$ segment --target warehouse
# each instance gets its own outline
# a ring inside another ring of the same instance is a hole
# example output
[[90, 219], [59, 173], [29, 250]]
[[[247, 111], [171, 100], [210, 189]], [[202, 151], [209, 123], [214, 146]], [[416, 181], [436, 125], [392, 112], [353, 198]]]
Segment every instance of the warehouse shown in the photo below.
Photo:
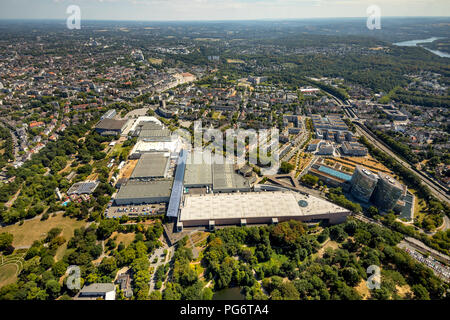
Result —
[[141, 129], [139, 135], [139, 140], [141, 140], [147, 142], [169, 142], [173, 140], [173, 138], [170, 130], [161, 128], [157, 128], [159, 129]]
[[173, 141], [167, 142], [152, 142], [138, 141], [130, 153], [129, 159], [138, 159], [143, 155], [141, 154], [150, 153], [161, 152], [171, 156], [172, 158], [176, 158], [181, 147], [180, 139], [179, 141], [178, 139]]
[[351, 211], [333, 204], [325, 200], [311, 196], [289, 191], [274, 191], [272, 192], [259, 192], [216, 194], [192, 195], [185, 195], [181, 207], [179, 219], [177, 225], [177, 230], [181, 232], [184, 227], [206, 227], [212, 230], [215, 226], [234, 225], [265, 224], [276, 223], [291, 220], [297, 220], [305, 222], [316, 222], [324, 220], [332, 224], [344, 222]]
[[243, 177], [235, 172], [233, 164], [223, 163], [225, 164], [213, 164], [212, 167], [213, 189], [215, 193], [228, 192], [236, 192], [238, 191], [243, 192], [247, 192], [251, 190], [250, 184], [248, 180]]
[[194, 156], [190, 152], [187, 157], [187, 163], [185, 171], [184, 182], [184, 186], [187, 188], [201, 188], [212, 187], [212, 173], [211, 158], [211, 154], [207, 153], [199, 153]]
[[214, 161], [210, 153], [197, 153], [194, 156], [190, 154], [188, 156], [184, 179], [184, 186], [187, 188], [211, 188], [216, 193], [239, 192], [247, 192], [251, 190], [251, 187], [248, 179], [237, 173], [237, 171], [232, 163], [224, 163], [226, 162], [225, 158], [222, 159], [218, 158], [216, 162], [223, 162], [221, 163], [213, 163]]
[[157, 178], [166, 178], [168, 174], [169, 166], [170, 164], [169, 157], [162, 153], [149, 153], [147, 154], [143, 154], [140, 158], [130, 178], [132, 179], [147, 180]]
[[121, 134], [126, 126], [128, 122], [128, 120], [117, 120], [106, 118], [100, 121], [99, 121], [95, 127], [95, 130], [102, 135], [114, 135]]
[[165, 179], [167, 180], [147, 181], [146, 182], [140, 181], [129, 181], [121, 187], [115, 198], [116, 205], [137, 205], [141, 204], [162, 203], [169, 203], [173, 179]]

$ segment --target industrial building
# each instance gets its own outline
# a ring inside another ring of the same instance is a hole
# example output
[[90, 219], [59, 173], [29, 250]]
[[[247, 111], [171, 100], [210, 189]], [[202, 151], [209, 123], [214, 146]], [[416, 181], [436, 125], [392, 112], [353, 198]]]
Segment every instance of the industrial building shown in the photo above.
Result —
[[251, 190], [249, 181], [242, 176], [235, 172], [234, 164], [223, 163], [225, 164], [212, 164], [212, 173], [213, 183], [212, 188], [215, 193], [230, 192], [247, 192]]
[[356, 166], [356, 167], [351, 180], [351, 194], [357, 199], [364, 202], [369, 202], [372, 194], [375, 189], [377, 185], [378, 180], [378, 176], [373, 173], [367, 169], [360, 166]]
[[101, 120], [96, 124], [95, 129], [96, 131], [102, 135], [113, 135], [122, 134], [122, 133], [126, 126], [128, 122], [128, 120], [116, 120], [108, 118], [104, 118], [106, 119]]
[[167, 216], [175, 218], [178, 216], [179, 208], [180, 203], [183, 192], [183, 179], [185, 174], [187, 155], [186, 151], [182, 149], [179, 156], [176, 169], [175, 176], [174, 184], [173, 185], [167, 212]]
[[78, 195], [85, 194], [89, 194], [93, 193], [99, 184], [99, 181], [88, 181], [84, 182], [79, 182], [72, 185], [67, 192], [68, 195], [76, 194]]
[[297, 220], [307, 222], [316, 222], [324, 220], [332, 224], [344, 222], [350, 211], [319, 198], [289, 191], [270, 191], [266, 192], [233, 193], [221, 194], [185, 195], [181, 205], [180, 214], [177, 225], [177, 230], [182, 231], [184, 227], [206, 227], [212, 230], [215, 226], [234, 225], [265, 224], [276, 223], [291, 220]]
[[199, 154], [194, 155], [190, 153], [187, 157], [187, 162], [184, 179], [184, 186], [187, 188], [201, 188], [212, 187], [212, 177], [211, 154], [206, 152], [205, 153]]
[[177, 139], [169, 142], [154, 142], [138, 141], [130, 152], [129, 159], [139, 159], [143, 154], [159, 152], [164, 153], [168, 155], [172, 158], [176, 158], [180, 149], [181, 149], [181, 142]]
[[205, 188], [210, 189], [214, 192], [217, 193], [238, 192], [236, 191], [245, 192], [251, 191], [251, 187], [248, 179], [239, 174], [237, 169], [233, 163], [226, 163], [225, 158], [215, 160], [221, 160], [220, 162], [213, 160], [211, 153], [199, 153], [194, 155], [190, 154], [188, 155], [186, 169], [184, 179], [184, 188]]
[[136, 121], [138, 122], [137, 124], [133, 126], [133, 131], [132, 129], [131, 135], [135, 137], [139, 137], [139, 136], [143, 130], [159, 130], [163, 129], [163, 125], [153, 121]]
[[402, 185], [396, 180], [385, 173], [379, 172], [379, 179], [376, 187], [373, 193], [372, 197], [372, 201], [381, 211], [388, 212], [392, 210], [396, 207], [397, 203], [402, 197], [406, 195], [406, 186]]
[[156, 128], [148, 129], [149, 126], [153, 127], [156, 125], [152, 124], [148, 124], [150, 125], [145, 125], [141, 127], [139, 134], [139, 140], [147, 142], [169, 142], [173, 140], [171, 135], [171, 131], [167, 129], [161, 128]]
[[84, 286], [77, 294], [74, 298], [74, 300], [96, 300], [100, 299], [107, 300], [115, 300], [116, 293], [116, 289], [114, 283], [92, 283], [92, 284]]
[[141, 156], [130, 178], [131, 179], [147, 180], [157, 178], [167, 178], [170, 162], [170, 158], [163, 153], [148, 153]]
[[130, 129], [130, 133], [134, 136], [139, 136], [140, 130], [143, 128], [150, 129], [154, 128], [155, 129], [161, 128], [164, 126], [163, 125], [160, 120], [159, 121], [156, 117], [148, 116], [139, 116], [134, 122]]
[[111, 119], [115, 117], [117, 113], [115, 109], [110, 109], [112, 110], [109, 110], [103, 115], [102, 116], [100, 119], [100, 120], [107, 119]]
[[173, 180], [171, 179], [164, 179], [166, 180], [144, 181], [135, 181], [129, 180], [126, 184], [122, 185], [115, 198], [115, 205], [133, 205], [157, 203], [168, 203], [170, 198]]

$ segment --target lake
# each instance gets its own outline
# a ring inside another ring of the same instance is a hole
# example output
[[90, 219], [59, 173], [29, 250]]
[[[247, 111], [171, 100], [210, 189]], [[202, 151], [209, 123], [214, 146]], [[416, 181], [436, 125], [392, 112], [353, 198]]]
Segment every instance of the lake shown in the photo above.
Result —
[[245, 300], [245, 296], [241, 293], [242, 288], [240, 287], [234, 287], [230, 288], [222, 289], [214, 294], [212, 300]]
[[[407, 46], [411, 47], [416, 46], [420, 46], [421, 43], [430, 43], [436, 40], [441, 39], [443, 38], [441, 37], [431, 37], [431, 38], [415, 40], [412, 40], [394, 43], [393, 44], [397, 46]], [[433, 50], [422, 46], [421, 47], [441, 57], [443, 57], [450, 58], [450, 54], [448, 53], [437, 50]]]

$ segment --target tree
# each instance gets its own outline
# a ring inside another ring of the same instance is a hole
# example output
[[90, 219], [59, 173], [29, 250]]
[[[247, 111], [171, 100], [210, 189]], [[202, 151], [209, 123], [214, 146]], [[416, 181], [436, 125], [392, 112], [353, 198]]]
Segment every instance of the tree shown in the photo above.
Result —
[[107, 220], [102, 220], [99, 225], [97, 229], [97, 235], [99, 239], [105, 239], [111, 236], [112, 233], [118, 229], [119, 223], [117, 220], [113, 219], [109, 219]]
[[211, 288], [207, 287], [208, 288], [204, 288], [202, 294], [202, 300], [212, 300], [213, 296], [213, 292]]
[[286, 162], [282, 162], [280, 166], [280, 171], [283, 173], [288, 173], [294, 169], [294, 165], [293, 165], [290, 163]]
[[430, 300], [429, 292], [428, 291], [423, 285], [419, 284], [412, 286], [412, 290], [414, 293], [414, 299], [419, 300]]
[[54, 262], [54, 260], [53, 256], [49, 255], [45, 255], [41, 260], [40, 265], [46, 270], [53, 266]]
[[156, 290], [157, 291], [152, 291], [149, 296], [149, 300], [162, 300], [162, 295], [160, 291]]
[[56, 298], [59, 296], [61, 289], [61, 285], [56, 280], [52, 279], [46, 282], [46, 288], [47, 292], [51, 298], [55, 299]]
[[354, 287], [358, 284], [360, 280], [360, 276], [357, 270], [351, 267], [347, 267], [342, 270], [342, 274], [346, 282], [349, 286]]
[[374, 206], [370, 206], [368, 210], [368, 214], [372, 217], [373, 217], [378, 214], [378, 209], [375, 207]]
[[66, 273], [68, 266], [68, 264], [61, 260], [55, 263], [52, 268], [53, 273], [56, 277], [60, 277]]
[[13, 239], [13, 235], [8, 233], [1, 233], [0, 236], [0, 251], [5, 251], [9, 249], [12, 245]]
[[117, 266], [116, 259], [113, 257], [109, 257], [111, 258], [104, 258], [98, 267], [98, 270], [104, 275], [111, 275], [117, 270]]
[[306, 174], [302, 176], [300, 180], [301, 180], [301, 182], [306, 184], [310, 186], [314, 186], [315, 185], [319, 182], [319, 178], [316, 176], [310, 174]]

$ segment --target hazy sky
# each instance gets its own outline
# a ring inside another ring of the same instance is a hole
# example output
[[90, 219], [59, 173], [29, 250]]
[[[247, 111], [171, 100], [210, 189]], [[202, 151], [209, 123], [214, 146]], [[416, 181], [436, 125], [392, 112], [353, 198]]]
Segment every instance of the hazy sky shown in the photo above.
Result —
[[82, 19], [98, 20], [221, 20], [244, 19], [272, 19], [295, 18], [334, 17], [360, 17], [367, 16], [366, 10], [371, 4], [380, 6], [382, 16], [449, 16], [450, 10], [450, 0], [0, 0], [0, 19], [67, 19], [66, 9], [69, 5], [74, 4], [80, 6]]

